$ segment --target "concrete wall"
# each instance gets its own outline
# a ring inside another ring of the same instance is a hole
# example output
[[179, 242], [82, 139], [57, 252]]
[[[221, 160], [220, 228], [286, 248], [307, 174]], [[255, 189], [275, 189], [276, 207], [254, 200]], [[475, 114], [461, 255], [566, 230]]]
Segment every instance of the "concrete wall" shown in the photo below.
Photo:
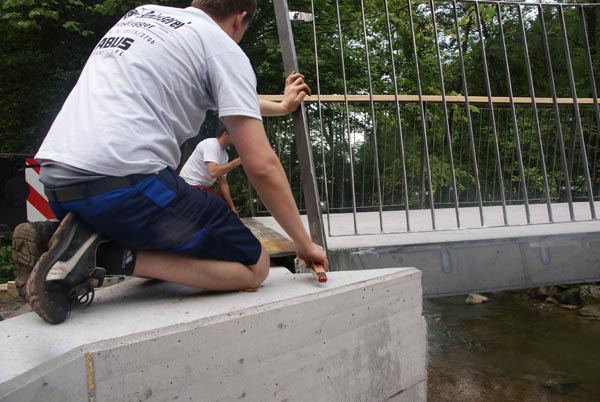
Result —
[[325, 402], [346, 401], [426, 401], [426, 326], [421, 314], [421, 274], [416, 268], [331, 272], [326, 285], [319, 285], [309, 274], [293, 275], [283, 269], [274, 269], [262, 288], [256, 293], [211, 294], [171, 284], [134, 279], [101, 291], [97, 299], [87, 310], [75, 311], [66, 323], [56, 326], [47, 325], [32, 313], [4, 321], [0, 325], [5, 354], [0, 374], [0, 401], [108, 401], [321, 401]]
[[546, 235], [519, 237], [513, 227], [514, 238], [487, 239], [410, 245], [329, 250], [331, 265], [348, 269], [382, 268], [401, 266], [416, 266], [422, 271], [422, 282], [424, 298], [481, 292], [486, 292], [570, 283], [596, 282], [600, 280], [600, 231], [587, 233]]

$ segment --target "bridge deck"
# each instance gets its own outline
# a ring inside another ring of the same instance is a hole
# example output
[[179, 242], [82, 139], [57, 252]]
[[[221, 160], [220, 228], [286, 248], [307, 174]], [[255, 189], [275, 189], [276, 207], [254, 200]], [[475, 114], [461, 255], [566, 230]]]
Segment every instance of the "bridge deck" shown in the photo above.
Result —
[[[530, 204], [530, 215], [531, 225], [527, 224], [525, 209], [522, 205], [507, 206], [508, 226], [504, 226], [502, 206], [483, 207], [483, 213], [485, 226], [481, 227], [479, 211], [478, 207], [460, 208], [459, 212], [461, 227], [457, 229], [456, 214], [453, 208], [435, 210], [436, 230], [432, 229], [431, 210], [409, 210], [411, 231], [407, 231], [405, 211], [383, 211], [383, 233], [380, 233], [379, 212], [360, 212], [356, 214], [358, 234], [354, 234], [354, 221], [352, 213], [331, 214], [329, 218], [323, 216], [329, 249], [344, 249], [358, 247], [366, 247], [427, 244], [442, 242], [501, 239], [525, 236], [535, 236], [586, 233], [600, 231], [600, 221], [591, 219], [590, 207], [588, 202], [573, 203], [576, 222], [571, 222], [567, 203], [552, 203], [553, 223], [549, 222], [546, 204]], [[272, 217], [259, 217], [252, 219], [260, 224], [285, 237], [283, 230]], [[600, 202], [595, 202], [596, 211], [600, 213]], [[308, 229], [307, 216], [302, 216], [305, 225]]]
[[[600, 221], [591, 219], [589, 203], [575, 203], [574, 208], [576, 221], [571, 223], [567, 204], [552, 204], [554, 223], [549, 223], [546, 205], [530, 205], [531, 224], [527, 224], [524, 206], [508, 206], [509, 227], [503, 225], [502, 207], [483, 207], [486, 227], [481, 227], [478, 208], [460, 208], [461, 228], [457, 228], [454, 208], [435, 210], [437, 231], [432, 230], [430, 210], [410, 210], [411, 233], [406, 231], [406, 216], [404, 211], [383, 212], [384, 230], [391, 233], [380, 233], [378, 212], [358, 213], [356, 217], [359, 234], [354, 235], [354, 218], [352, 213], [336, 214], [324, 218], [332, 270], [376, 268], [403, 266], [413, 266], [423, 271], [423, 292], [426, 297], [521, 288], [560, 283], [600, 281]], [[272, 217], [253, 218], [285, 237], [284, 233]], [[600, 210], [600, 202], [595, 202], [596, 210]], [[308, 227], [307, 219], [303, 215], [304, 223]], [[327, 227], [330, 223], [331, 235]]]

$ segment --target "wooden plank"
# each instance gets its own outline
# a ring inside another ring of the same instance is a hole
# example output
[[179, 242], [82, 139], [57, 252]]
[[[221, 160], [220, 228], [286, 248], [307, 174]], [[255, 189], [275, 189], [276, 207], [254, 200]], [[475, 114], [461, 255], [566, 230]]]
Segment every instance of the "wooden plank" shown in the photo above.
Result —
[[11, 296], [17, 296], [18, 292], [17, 293], [16, 285], [15, 281], [8, 281], [7, 284], [7, 294]]
[[[349, 102], [364, 103], [369, 103], [371, 99], [375, 102], [395, 102], [395, 95], [387, 95], [375, 94], [371, 96], [366, 95], [336, 95], [323, 94], [319, 96], [315, 95], [304, 97], [305, 102], [313, 103], [318, 101], [325, 102], [345, 102], [346, 98]], [[418, 95], [398, 95], [398, 103], [415, 103], [419, 101]], [[488, 96], [469, 96], [469, 102], [475, 104], [488, 104]], [[442, 95], [423, 95], [423, 102], [442, 103]], [[459, 95], [453, 96], [446, 96], [446, 103], [464, 103], [466, 97]], [[514, 104], [531, 104], [533, 100], [529, 97], [513, 97]], [[493, 104], [510, 104], [510, 97], [492, 97]], [[259, 98], [274, 101], [282, 101], [283, 95], [259, 95]], [[553, 105], [553, 98], [541, 98], [536, 98], [536, 104]], [[594, 98], [578, 98], [577, 100], [580, 105], [594, 105]], [[557, 104], [573, 104], [573, 98], [556, 98]]]
[[242, 222], [247, 226], [258, 239], [271, 257], [277, 257], [292, 256], [296, 254], [294, 243], [290, 240], [274, 230], [270, 228], [253, 218], [241, 218]]

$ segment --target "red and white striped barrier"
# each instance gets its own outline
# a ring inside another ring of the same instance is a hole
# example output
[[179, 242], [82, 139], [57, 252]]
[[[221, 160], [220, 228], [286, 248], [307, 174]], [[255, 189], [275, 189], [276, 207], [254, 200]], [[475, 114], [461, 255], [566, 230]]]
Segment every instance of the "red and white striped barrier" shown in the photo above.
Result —
[[44, 193], [44, 189], [43, 184], [39, 181], [40, 173], [40, 165], [35, 159], [31, 158], [26, 159], [25, 179], [29, 186], [30, 191], [26, 202], [27, 208], [27, 218], [30, 222], [47, 220], [52, 219], [56, 219], [50, 207], [47, 199]]

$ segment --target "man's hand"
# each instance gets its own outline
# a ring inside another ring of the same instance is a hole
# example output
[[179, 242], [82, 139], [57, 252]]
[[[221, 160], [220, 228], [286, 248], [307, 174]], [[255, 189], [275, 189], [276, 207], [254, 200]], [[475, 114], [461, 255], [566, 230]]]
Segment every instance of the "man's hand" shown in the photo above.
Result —
[[305, 261], [314, 263], [321, 264], [326, 271], [328, 270], [329, 264], [326, 254], [322, 247], [314, 243], [310, 243], [305, 247], [300, 246], [296, 244], [297, 257]]
[[292, 71], [286, 80], [283, 100], [281, 103], [288, 114], [296, 110], [306, 95], [311, 95], [311, 89], [304, 81], [304, 77], [302, 74]]
[[288, 114], [296, 110], [305, 97], [307, 95], [311, 95], [311, 89], [304, 81], [304, 76], [294, 71], [293, 70], [286, 80], [286, 86], [284, 91], [283, 100], [280, 102], [276, 102], [263, 99], [259, 99], [260, 112], [262, 116], [280, 116]]

